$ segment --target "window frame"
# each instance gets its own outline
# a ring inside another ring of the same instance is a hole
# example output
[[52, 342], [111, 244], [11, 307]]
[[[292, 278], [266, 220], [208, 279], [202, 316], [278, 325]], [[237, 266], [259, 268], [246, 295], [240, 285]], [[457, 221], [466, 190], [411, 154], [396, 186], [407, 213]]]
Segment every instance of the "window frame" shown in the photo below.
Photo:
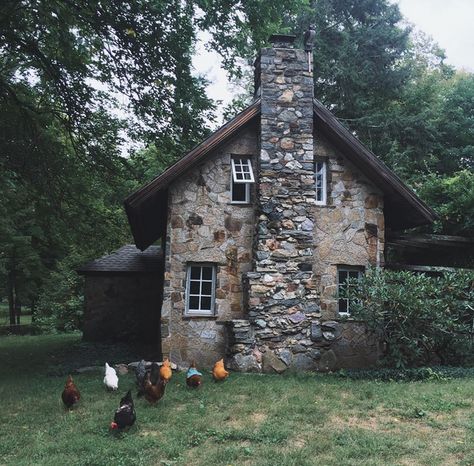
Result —
[[[327, 160], [317, 160], [315, 163], [315, 179], [316, 205], [321, 205], [319, 206], [327, 205], [327, 169], [328, 165]], [[322, 180], [322, 186], [318, 188], [318, 177], [321, 176]], [[318, 191], [322, 192], [322, 199], [318, 201]], [[317, 169], [319, 164], [321, 164], [321, 169]]]
[[[255, 181], [251, 159], [250, 157], [246, 156], [233, 155], [231, 158], [231, 166], [232, 178], [234, 182], [238, 184], [243, 183], [254, 183]], [[246, 175], [247, 173], [250, 179], [239, 179], [237, 175], [242, 175], [242, 176]], [[239, 166], [241, 170], [237, 170], [237, 166], [236, 161], [239, 160]], [[243, 170], [246, 165], [248, 167], [248, 171]]]
[[[217, 266], [213, 263], [188, 263], [186, 267], [186, 280], [185, 303], [185, 315], [189, 317], [197, 316], [208, 317], [215, 316], [216, 310], [216, 303], [217, 271]], [[199, 308], [201, 307], [201, 297], [210, 297], [210, 309], [194, 309], [190, 309], [190, 300], [191, 296], [197, 296], [199, 299]], [[202, 269], [204, 266], [212, 269], [212, 276], [211, 280], [203, 280], [202, 275]], [[199, 280], [191, 279], [191, 271], [192, 267], [199, 267], [201, 268]], [[211, 294], [202, 294], [202, 282], [211, 282]], [[190, 290], [192, 281], [199, 283], [199, 294], [191, 294]]]
[[[250, 185], [255, 183], [255, 178], [252, 165], [252, 158], [249, 156], [235, 155], [231, 155], [231, 169], [230, 194], [231, 204], [244, 205], [250, 204], [251, 200], [251, 189]], [[235, 180], [236, 170], [235, 168], [236, 166], [235, 160], [240, 160], [240, 166], [242, 166], [242, 161], [246, 161], [248, 165], [249, 169], [249, 180]], [[234, 197], [235, 189], [235, 185], [245, 185], [245, 194], [244, 199], [240, 200], [235, 200]]]
[[[348, 317], [351, 315], [350, 308], [350, 298], [343, 298], [339, 296], [342, 288], [343, 283], [340, 282], [340, 272], [344, 272], [347, 273], [346, 280], [349, 278], [356, 278], [356, 277], [350, 277], [350, 273], [357, 272], [357, 280], [361, 278], [365, 271], [365, 267], [361, 266], [338, 265], [337, 268], [337, 309], [338, 315]], [[345, 303], [346, 311], [340, 311], [342, 301], [346, 302]]]

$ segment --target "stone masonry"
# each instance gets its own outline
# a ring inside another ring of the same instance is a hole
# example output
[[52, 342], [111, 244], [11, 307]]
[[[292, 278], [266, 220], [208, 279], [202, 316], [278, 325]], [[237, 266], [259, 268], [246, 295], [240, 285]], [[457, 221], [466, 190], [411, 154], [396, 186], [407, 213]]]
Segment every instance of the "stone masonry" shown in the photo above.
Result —
[[[288, 370], [331, 370], [341, 367], [356, 367], [374, 363], [378, 357], [376, 343], [369, 340], [362, 322], [340, 321], [337, 311], [337, 265], [362, 267], [383, 265], [383, 196], [354, 167], [347, 163], [335, 147], [313, 128], [313, 78], [304, 52], [293, 48], [291, 36], [276, 36], [272, 48], [264, 49], [256, 63], [256, 82], [260, 89], [262, 103], [260, 160], [257, 231], [255, 237], [253, 271], [246, 274], [249, 297], [248, 320], [237, 320], [228, 323], [228, 347], [230, 365], [237, 370], [276, 372]], [[315, 205], [314, 170], [316, 160], [325, 160], [328, 166], [328, 200], [325, 206]]]
[[[371, 265], [383, 266], [384, 234], [383, 194], [340, 153], [333, 143], [313, 125], [313, 75], [309, 72], [306, 52], [294, 48], [292, 36], [274, 36], [272, 47], [263, 49], [256, 63], [256, 86], [261, 99], [261, 121], [250, 124], [169, 187], [168, 229], [166, 242], [164, 296], [162, 311], [162, 350], [176, 363], [184, 365], [195, 359], [201, 367], [210, 366], [224, 355], [229, 368], [245, 371], [283, 372], [287, 370], [331, 370], [343, 367], [360, 367], [374, 364], [378, 354], [377, 344], [369, 339], [363, 323], [339, 318], [337, 307], [337, 271], [340, 266], [363, 269]], [[192, 262], [216, 264], [217, 268], [215, 316], [190, 317], [185, 314], [186, 266]], [[230, 189], [232, 155], [244, 155], [252, 160], [256, 181], [251, 190], [251, 204], [232, 205]], [[314, 162], [322, 160], [327, 164], [327, 205], [316, 205]]]

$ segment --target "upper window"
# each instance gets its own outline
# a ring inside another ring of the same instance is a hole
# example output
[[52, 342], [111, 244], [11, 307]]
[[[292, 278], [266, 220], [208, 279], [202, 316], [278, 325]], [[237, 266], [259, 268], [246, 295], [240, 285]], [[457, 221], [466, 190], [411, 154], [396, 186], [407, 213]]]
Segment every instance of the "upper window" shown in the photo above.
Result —
[[358, 279], [362, 276], [363, 272], [363, 268], [359, 267], [343, 267], [338, 267], [338, 310], [339, 314], [349, 315], [351, 311], [351, 299], [342, 296], [348, 291], [348, 279]]
[[315, 180], [316, 200], [317, 205], [326, 205], [327, 201], [327, 161], [318, 161], [315, 165]]
[[216, 267], [211, 264], [190, 264], [187, 269], [186, 304], [186, 313], [189, 315], [214, 315], [215, 303], [216, 273]]
[[249, 158], [235, 157], [231, 159], [232, 168], [231, 191], [231, 195], [232, 203], [241, 204], [248, 204], [250, 201], [250, 184], [254, 182], [254, 176], [250, 159]]
[[232, 175], [234, 183], [254, 183], [254, 176], [250, 160], [249, 158], [241, 158], [235, 157], [231, 159], [232, 165]]

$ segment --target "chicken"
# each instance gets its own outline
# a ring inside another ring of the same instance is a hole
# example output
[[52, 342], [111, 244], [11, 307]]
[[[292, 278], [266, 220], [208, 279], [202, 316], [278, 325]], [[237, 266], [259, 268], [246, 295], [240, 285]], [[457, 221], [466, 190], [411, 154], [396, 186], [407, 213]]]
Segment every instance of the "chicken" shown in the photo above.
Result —
[[215, 363], [214, 367], [212, 371], [212, 374], [215, 381], [222, 381], [226, 379], [229, 375], [229, 372], [225, 370], [224, 364], [224, 360], [222, 359]]
[[114, 420], [111, 422], [110, 427], [113, 430], [121, 430], [125, 428], [129, 427], [133, 425], [136, 419], [136, 414], [132, 397], [130, 389], [125, 396], [120, 400], [119, 408], [115, 411]]
[[186, 382], [188, 386], [188, 387], [195, 388], [199, 388], [202, 383], [202, 373], [199, 372], [196, 368], [196, 366], [195, 361], [193, 361], [187, 372], [186, 377]]
[[144, 360], [142, 359], [137, 366], [135, 370], [136, 378], [136, 383], [138, 390], [137, 396], [139, 397], [143, 395], [144, 393], [144, 387], [146, 376], [146, 364]]
[[72, 375], [69, 375], [66, 382], [64, 389], [62, 393], [62, 400], [65, 406], [69, 409], [73, 407], [80, 399], [80, 393], [73, 381]]
[[153, 404], [160, 400], [163, 396], [165, 392], [165, 388], [166, 384], [165, 380], [160, 376], [160, 368], [157, 363], [153, 363], [151, 367], [150, 373], [146, 376], [144, 384], [144, 395], [146, 400]]
[[110, 390], [114, 390], [114, 391], [118, 389], [118, 377], [114, 368], [110, 367], [106, 361], [105, 366], [105, 375], [103, 381], [104, 385]]
[[168, 358], [164, 358], [163, 364], [160, 369], [160, 375], [163, 380], [167, 383], [168, 383], [172, 376], [172, 371], [170, 362]]

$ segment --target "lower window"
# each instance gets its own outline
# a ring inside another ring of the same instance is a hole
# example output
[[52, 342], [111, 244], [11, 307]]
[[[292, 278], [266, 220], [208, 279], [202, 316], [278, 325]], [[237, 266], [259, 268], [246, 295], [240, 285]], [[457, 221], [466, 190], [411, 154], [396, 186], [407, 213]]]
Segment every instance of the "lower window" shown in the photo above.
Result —
[[349, 315], [351, 311], [351, 299], [340, 296], [347, 291], [348, 287], [347, 283], [348, 279], [358, 279], [362, 276], [364, 269], [361, 267], [339, 266], [337, 270], [338, 276], [338, 310], [339, 314]]
[[189, 264], [187, 268], [186, 295], [186, 315], [214, 315], [215, 307], [216, 270], [215, 264]]

